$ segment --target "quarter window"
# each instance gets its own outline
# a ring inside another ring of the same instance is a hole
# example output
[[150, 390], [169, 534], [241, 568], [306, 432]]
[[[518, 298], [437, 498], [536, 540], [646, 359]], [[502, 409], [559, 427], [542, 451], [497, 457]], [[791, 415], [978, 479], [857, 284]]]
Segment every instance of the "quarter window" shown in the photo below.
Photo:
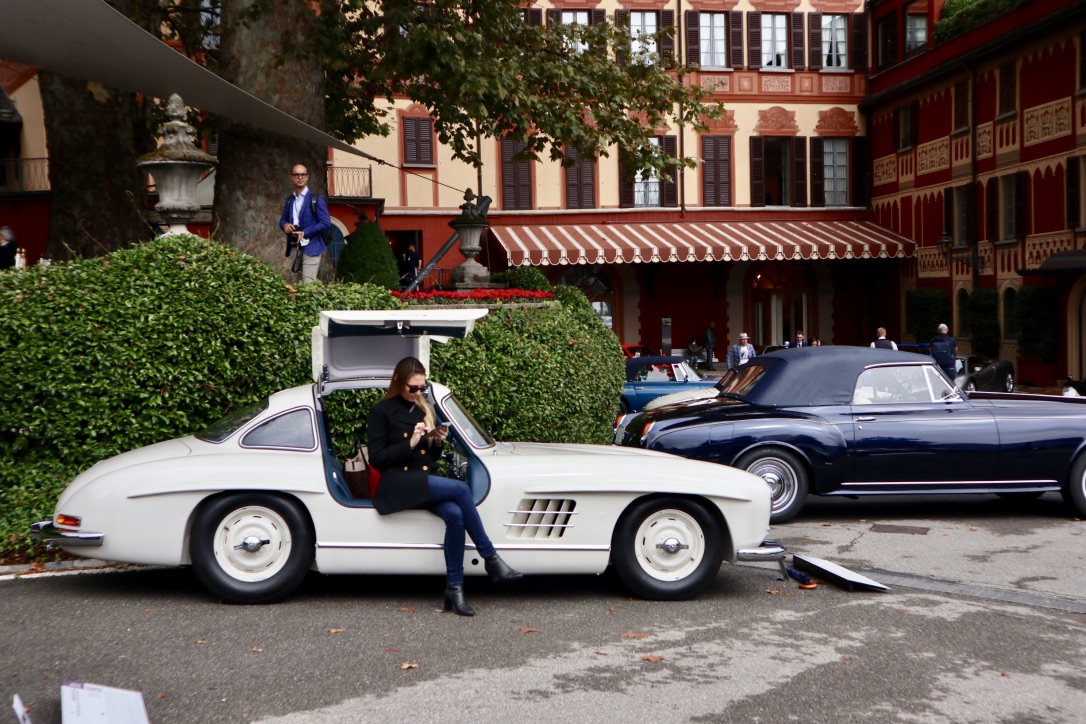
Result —
[[245, 435], [241, 442], [243, 447], [268, 447], [307, 450], [316, 448], [311, 413], [306, 409], [299, 409], [279, 416], [260, 425]]

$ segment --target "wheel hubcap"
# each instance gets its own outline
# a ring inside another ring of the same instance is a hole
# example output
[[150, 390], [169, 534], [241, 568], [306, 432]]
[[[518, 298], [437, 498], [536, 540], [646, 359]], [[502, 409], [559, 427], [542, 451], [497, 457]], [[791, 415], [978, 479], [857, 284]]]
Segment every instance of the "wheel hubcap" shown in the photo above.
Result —
[[645, 518], [638, 530], [634, 543], [638, 561], [645, 572], [655, 579], [663, 581], [676, 581], [687, 577], [697, 569], [705, 555], [705, 537], [699, 523], [686, 512], [675, 509], [665, 509], [653, 513]]
[[773, 457], [761, 458], [746, 469], [746, 470], [764, 479], [771, 490], [772, 510], [777, 511], [786, 507], [794, 501], [797, 493], [797, 482], [796, 475], [789, 464], [780, 458]]
[[292, 536], [288, 525], [279, 513], [264, 506], [247, 506], [233, 511], [223, 518], [216, 530], [213, 543], [213, 550], [217, 563], [227, 575], [239, 581], [254, 582], [266, 580], [272, 577], [284, 567], [289, 559], [292, 546]]

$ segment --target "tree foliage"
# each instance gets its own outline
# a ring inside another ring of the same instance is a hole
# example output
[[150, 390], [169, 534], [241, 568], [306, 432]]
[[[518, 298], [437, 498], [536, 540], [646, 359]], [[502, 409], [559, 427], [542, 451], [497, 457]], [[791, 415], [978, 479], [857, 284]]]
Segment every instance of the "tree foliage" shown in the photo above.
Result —
[[1047, 363], [1055, 363], [1057, 359], [1060, 335], [1060, 298], [1058, 290], [1052, 287], [1024, 286], [1019, 291], [1018, 304], [1019, 352], [1023, 355], [1032, 355]]
[[915, 336], [918, 342], [926, 342], [936, 335], [939, 323], [948, 323], [951, 308], [949, 295], [945, 290], [932, 287], [923, 287], [908, 293], [906, 299], [907, 331]]

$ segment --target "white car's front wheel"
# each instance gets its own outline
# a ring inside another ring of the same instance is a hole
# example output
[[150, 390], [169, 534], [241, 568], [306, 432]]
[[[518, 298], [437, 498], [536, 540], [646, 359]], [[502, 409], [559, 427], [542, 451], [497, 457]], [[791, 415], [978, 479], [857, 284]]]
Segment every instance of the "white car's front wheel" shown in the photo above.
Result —
[[238, 493], [212, 499], [200, 508], [193, 523], [190, 539], [190, 555], [195, 573], [203, 584], [213, 595], [228, 603], [252, 604], [273, 602], [288, 596], [304, 579], [313, 561], [315, 540], [308, 518], [296, 502], [266, 493]]
[[720, 525], [702, 504], [681, 498], [655, 498], [635, 502], [624, 514], [615, 529], [612, 544], [612, 560], [621, 579], [636, 594], [646, 599], [673, 600], [691, 597], [705, 586], [719, 570], [723, 557], [723, 546]]

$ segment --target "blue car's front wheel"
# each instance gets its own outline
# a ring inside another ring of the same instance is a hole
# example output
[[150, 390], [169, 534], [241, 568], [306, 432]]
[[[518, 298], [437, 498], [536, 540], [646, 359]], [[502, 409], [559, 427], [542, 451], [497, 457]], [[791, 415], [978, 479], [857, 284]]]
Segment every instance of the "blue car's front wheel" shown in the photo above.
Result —
[[795, 517], [804, 505], [808, 490], [807, 472], [805, 466], [796, 454], [783, 448], [763, 448], [746, 453], [737, 460], [734, 467], [747, 471], [764, 479], [769, 487], [771, 495], [771, 513], [770, 522], [775, 524], [785, 522]]

